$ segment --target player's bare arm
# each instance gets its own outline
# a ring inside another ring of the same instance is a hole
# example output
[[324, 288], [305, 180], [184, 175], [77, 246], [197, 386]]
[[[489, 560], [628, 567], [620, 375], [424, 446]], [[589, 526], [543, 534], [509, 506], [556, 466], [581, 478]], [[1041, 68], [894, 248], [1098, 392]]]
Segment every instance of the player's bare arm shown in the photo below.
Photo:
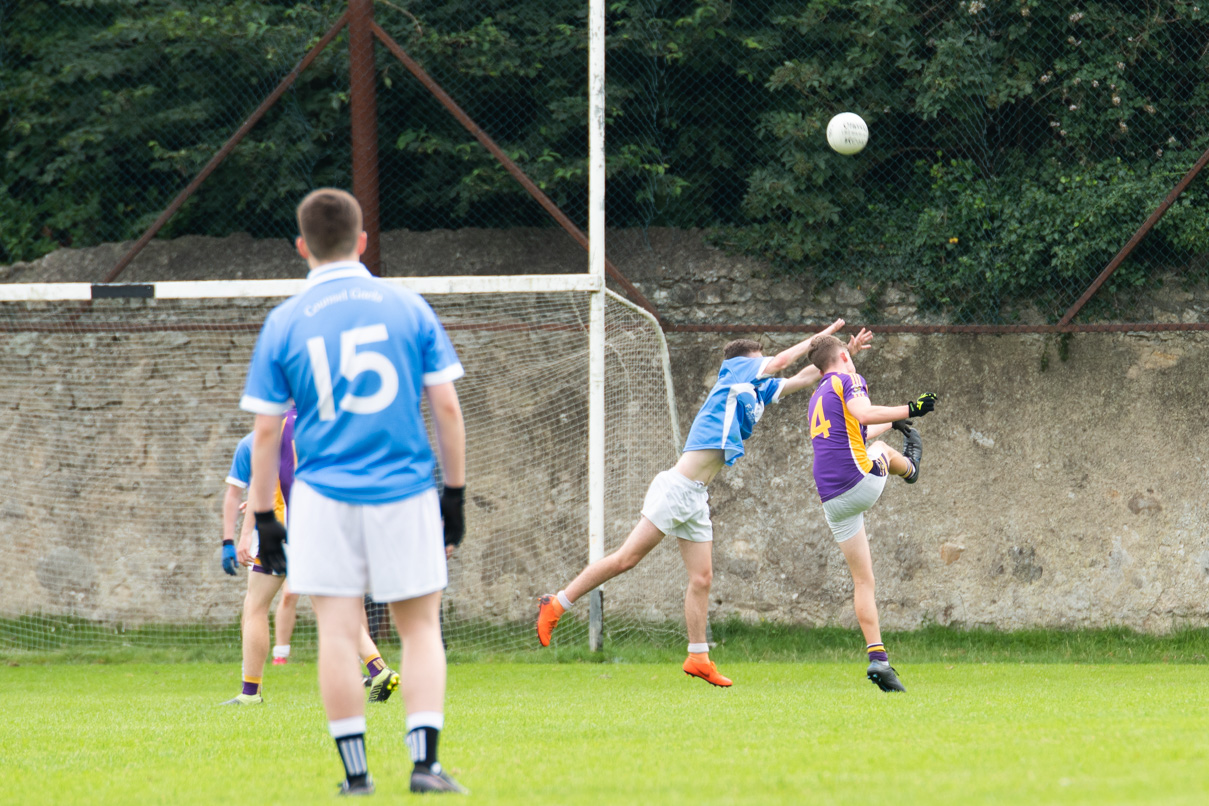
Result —
[[222, 511], [222, 538], [223, 542], [235, 540], [235, 526], [238, 519], [239, 510], [243, 495], [242, 489], [228, 483], [224, 496]]
[[445, 484], [456, 487], [465, 486], [465, 428], [459, 399], [454, 384], [450, 382], [424, 388], [426, 397], [433, 416], [434, 426], [442, 474]]
[[453, 382], [425, 387], [425, 394], [432, 415], [444, 486], [441, 503], [442, 516], [445, 522], [446, 558], [450, 558], [463, 537], [464, 527], [463, 513], [465, 480], [465, 425], [459, 399]]
[[[821, 371], [812, 364], [808, 364], [792, 377], [788, 378], [782, 386], [780, 395], [782, 398], [804, 388], [812, 387], [818, 383], [822, 376]], [[870, 348], [873, 334], [869, 331], [863, 328], [849, 340], [848, 347], [850, 355], [855, 355], [862, 351]], [[826, 330], [815, 336], [830, 335]], [[805, 343], [808, 345], [813, 342], [814, 336]], [[841, 319], [836, 321], [842, 325], [843, 320]]]
[[239, 510], [245, 514], [241, 527], [239, 538], [236, 544], [236, 555], [238, 564], [249, 567], [254, 565], [255, 557], [252, 552], [252, 544], [254, 532], [254, 519], [246, 513], [246, 501]]
[[881, 423], [868, 426], [866, 430], [866, 441], [875, 439], [893, 428], [892, 423]]
[[847, 402], [847, 409], [860, 424], [868, 426], [880, 424], [889, 424], [897, 420], [906, 419], [909, 415], [907, 405], [897, 406], [880, 406], [871, 404], [867, 398], [856, 398]]
[[262, 567], [273, 573], [286, 573], [287, 563], [283, 548], [286, 537], [285, 526], [278, 521], [274, 509], [274, 492], [278, 479], [278, 468], [282, 427], [284, 415], [257, 414], [253, 431], [252, 468], [249, 490], [249, 507], [253, 513], [259, 539], [258, 555]]
[[906, 405], [896, 406], [879, 406], [871, 404], [867, 398], [859, 397], [847, 402], [847, 409], [859, 423], [866, 426], [881, 424], [889, 424], [912, 417], [921, 416], [933, 411], [938, 396], [932, 393], [925, 393], [916, 400]]
[[808, 352], [811, 343], [817, 336], [830, 335], [843, 328], [845, 321], [841, 318], [836, 320], [823, 330], [780, 352], [771, 359], [764, 369], [764, 375], [776, 375], [792, 366]]
[[257, 414], [255, 419], [251, 479], [248, 490], [248, 508], [254, 513], [273, 510], [275, 485], [277, 484], [281, 434], [284, 415], [271, 415]]

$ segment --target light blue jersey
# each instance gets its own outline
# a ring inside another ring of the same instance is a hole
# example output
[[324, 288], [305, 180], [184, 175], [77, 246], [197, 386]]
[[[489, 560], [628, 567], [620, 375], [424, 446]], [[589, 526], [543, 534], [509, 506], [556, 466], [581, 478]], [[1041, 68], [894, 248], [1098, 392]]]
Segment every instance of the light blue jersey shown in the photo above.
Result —
[[760, 419], [767, 404], [778, 401], [784, 380], [763, 374], [771, 358], [760, 356], [739, 356], [724, 361], [719, 371], [718, 379], [692, 424], [684, 450], [723, 449], [726, 464], [731, 465], [744, 454], [743, 441], [750, 437], [754, 426]]
[[232, 462], [227, 478], [226, 483], [245, 490], [250, 483], [253, 434], [249, 433], [239, 441]]
[[257, 414], [279, 415], [297, 405], [294, 439], [298, 462], [295, 476], [326, 497], [347, 503], [374, 504], [401, 500], [434, 487], [434, 460], [420, 407], [422, 388], [454, 381], [465, 373], [435, 312], [417, 293], [375, 279], [360, 262], [329, 263], [310, 271], [305, 289], [270, 312], [257, 340], [240, 408]]

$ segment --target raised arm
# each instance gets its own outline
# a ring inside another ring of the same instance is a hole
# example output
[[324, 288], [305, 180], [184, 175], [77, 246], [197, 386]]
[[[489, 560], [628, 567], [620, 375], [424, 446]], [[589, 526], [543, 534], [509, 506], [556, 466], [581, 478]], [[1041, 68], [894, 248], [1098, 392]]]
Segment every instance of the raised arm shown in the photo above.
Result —
[[793, 365], [808, 352], [812, 340], [817, 336], [833, 334], [842, 328], [845, 323], [843, 319], [838, 319], [823, 330], [792, 346], [778, 353], [769, 361], [764, 370], [765, 375], [776, 375]]
[[857, 354], [870, 348], [873, 334], [863, 327], [858, 333], [850, 338], [847, 346], [850, 356], [855, 358]]
[[821, 372], [812, 364], [806, 364], [799, 372], [783, 381], [780, 391], [780, 398], [817, 384], [821, 376]]
[[[813, 364], [808, 364], [797, 373], [783, 382], [780, 393], [781, 397], [812, 386], [818, 383], [821, 377], [821, 373]], [[848, 352], [852, 355], [869, 348], [872, 337], [872, 333], [862, 328], [860, 332], [851, 338], [848, 345]], [[843, 319], [836, 321], [842, 327]], [[823, 335], [827, 334], [825, 330]]]

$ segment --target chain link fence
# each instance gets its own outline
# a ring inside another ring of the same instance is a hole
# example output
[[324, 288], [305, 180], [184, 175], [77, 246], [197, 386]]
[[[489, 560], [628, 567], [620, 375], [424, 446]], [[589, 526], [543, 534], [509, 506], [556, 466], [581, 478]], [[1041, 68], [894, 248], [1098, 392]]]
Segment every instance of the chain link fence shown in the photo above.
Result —
[[[1209, 20], [1198, 4], [1181, 0], [1052, 3], [1039, 0], [726, 2], [722, 0], [618, 0], [609, 4], [608, 119], [610, 256], [656, 303], [671, 328], [708, 324], [805, 325], [839, 310], [887, 327], [986, 326], [1044, 329], [1057, 323], [1152, 322], [1193, 326], [1209, 325], [1205, 296], [1209, 195], [1196, 177], [1085, 303], [1075, 308], [1095, 280], [1209, 147]], [[59, 247], [136, 239], [348, 10], [347, 2], [173, 2], [169, 0], [48, 0], [34, 3], [0, 2], [0, 142], [6, 155], [0, 189], [0, 264], [30, 260]], [[550, 245], [565, 243], [553, 220], [501, 161], [406, 68], [391, 47], [408, 55], [575, 226], [586, 229], [586, 5], [542, 0], [380, 1], [373, 3], [379, 214], [383, 232], [458, 231], [470, 239], [546, 230]], [[165, 226], [160, 235], [249, 233], [258, 238], [292, 238], [295, 201], [311, 186], [358, 184], [351, 167], [349, 30], [341, 29]], [[868, 122], [871, 142], [855, 157], [830, 151], [823, 134], [831, 115], [854, 111]], [[768, 286], [787, 286], [812, 304], [776, 305], [744, 292], [742, 276], [717, 267], [739, 266]], [[708, 266], [682, 256], [709, 251]], [[385, 258], [384, 273], [406, 271]]]

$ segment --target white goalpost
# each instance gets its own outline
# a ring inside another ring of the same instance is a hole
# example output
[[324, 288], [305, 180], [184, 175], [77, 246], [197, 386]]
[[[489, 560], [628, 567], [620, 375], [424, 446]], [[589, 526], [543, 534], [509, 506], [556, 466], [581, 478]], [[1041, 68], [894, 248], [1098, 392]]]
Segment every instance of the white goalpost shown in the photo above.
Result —
[[[0, 467], [0, 649], [54, 650], [86, 645], [206, 646], [235, 644], [245, 579], [226, 576], [220, 568], [221, 502], [234, 447], [253, 421], [236, 407], [251, 351], [267, 310], [302, 287], [302, 279], [98, 285], [84, 283], [0, 284], [0, 427], [6, 456]], [[664, 336], [653, 316], [605, 289], [598, 275], [390, 278], [425, 295], [441, 317], [468, 372], [458, 383], [468, 429], [468, 537], [453, 561], [444, 611], [446, 636], [452, 649], [522, 649], [536, 646], [533, 625], [536, 597], [566, 583], [592, 557], [617, 547], [633, 525], [649, 480], [676, 460], [680, 442]], [[674, 552], [660, 549], [634, 571], [609, 583], [608, 618], [565, 619], [558, 638], [562, 646], [648, 636], [679, 622], [682, 568]], [[306, 651], [312, 630], [304, 604], [296, 645]]]
[[[589, 55], [588, 75], [589, 195], [588, 204], [589, 276], [599, 281], [600, 289], [591, 295], [589, 382], [589, 561], [593, 562], [604, 557], [604, 399], [605, 377], [604, 341], [605, 321], [604, 288], [606, 247], [605, 220], [605, 0], [590, 0], [588, 20]], [[590, 649], [598, 652], [603, 644], [603, 590], [597, 589], [590, 593]]]

